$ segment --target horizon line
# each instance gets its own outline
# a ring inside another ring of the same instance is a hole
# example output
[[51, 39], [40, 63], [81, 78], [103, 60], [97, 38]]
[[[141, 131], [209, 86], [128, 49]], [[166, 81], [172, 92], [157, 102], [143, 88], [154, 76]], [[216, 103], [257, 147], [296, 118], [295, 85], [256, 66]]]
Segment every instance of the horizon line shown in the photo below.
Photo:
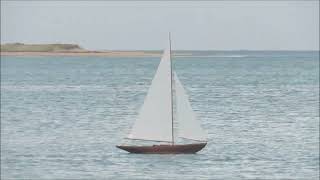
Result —
[[[105, 49], [99, 48], [95, 49], [87, 48], [83, 47], [81, 44], [75, 43], [70, 42], [70, 43], [61, 42], [45, 43], [34, 43], [16, 42], [0, 42], [0, 45], [13, 44], [35, 45], [44, 45], [63, 44], [70, 44], [77, 45], [85, 50], [90, 51], [163, 51], [164, 49], [165, 48], [155, 49], [130, 49], [126, 48], [122, 49]], [[320, 47], [319, 49], [174, 49], [174, 48], [171, 50], [176, 51], [320, 51]]]

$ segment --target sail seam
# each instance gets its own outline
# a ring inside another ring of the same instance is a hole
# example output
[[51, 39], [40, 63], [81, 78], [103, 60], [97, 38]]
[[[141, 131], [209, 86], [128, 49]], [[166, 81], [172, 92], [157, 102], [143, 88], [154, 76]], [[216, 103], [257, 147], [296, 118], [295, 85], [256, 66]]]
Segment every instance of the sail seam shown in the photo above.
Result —
[[169, 31], [169, 54], [170, 58], [169, 56], [170, 60], [170, 72], [171, 80], [170, 78], [171, 82], [171, 110], [172, 126], [172, 144], [174, 144], [174, 129], [173, 114], [173, 96], [172, 83], [173, 79], [172, 72], [172, 66], [171, 51], [171, 36]]

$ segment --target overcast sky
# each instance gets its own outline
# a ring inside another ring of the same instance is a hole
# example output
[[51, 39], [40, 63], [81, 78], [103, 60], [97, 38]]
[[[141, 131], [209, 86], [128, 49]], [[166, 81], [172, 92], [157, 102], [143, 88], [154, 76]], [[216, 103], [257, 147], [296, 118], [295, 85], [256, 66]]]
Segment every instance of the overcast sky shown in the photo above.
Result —
[[1, 1], [1, 43], [13, 42], [34, 43], [76, 43], [87, 49], [163, 49], [166, 43], [168, 31], [172, 32], [173, 49], [216, 50], [319, 50], [319, 1], [277, 1], [241, 1], [227, 2], [223, 1], [201, 2], [131, 2], [125, 1], [119, 2], [97, 1], [93, 2], [79, 1], [72, 2], [68, 1], [52, 1], [46, 2], [34, 1], [30, 2], [24, 1]]

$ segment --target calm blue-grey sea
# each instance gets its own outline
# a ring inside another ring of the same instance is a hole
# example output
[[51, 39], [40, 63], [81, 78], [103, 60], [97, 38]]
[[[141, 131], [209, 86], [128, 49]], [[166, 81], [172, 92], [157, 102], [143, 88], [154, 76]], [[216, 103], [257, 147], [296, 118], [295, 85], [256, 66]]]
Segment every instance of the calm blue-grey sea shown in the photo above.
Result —
[[196, 155], [143, 155], [129, 154], [116, 148], [115, 145], [121, 143], [133, 124], [143, 101], [160, 59], [156, 57], [27, 57], [1, 56], [1, 179], [183, 179], [319, 179], [319, 52], [240, 52], [221, 52], [210, 54], [210, 52], [195, 52], [193, 57], [174, 57], [174, 68], [189, 95], [192, 106], [208, 136], [208, 145]]

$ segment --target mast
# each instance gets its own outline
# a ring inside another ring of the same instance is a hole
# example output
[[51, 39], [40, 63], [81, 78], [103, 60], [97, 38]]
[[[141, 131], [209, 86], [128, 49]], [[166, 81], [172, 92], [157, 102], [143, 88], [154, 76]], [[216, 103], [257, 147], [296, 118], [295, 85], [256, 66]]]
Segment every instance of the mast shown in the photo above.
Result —
[[172, 71], [172, 63], [171, 56], [172, 58], [171, 53], [171, 35], [169, 31], [169, 43], [170, 59], [170, 67], [171, 83], [171, 110], [172, 126], [172, 146], [174, 143], [174, 128], [173, 113], [173, 91], [172, 84], [173, 80]]

